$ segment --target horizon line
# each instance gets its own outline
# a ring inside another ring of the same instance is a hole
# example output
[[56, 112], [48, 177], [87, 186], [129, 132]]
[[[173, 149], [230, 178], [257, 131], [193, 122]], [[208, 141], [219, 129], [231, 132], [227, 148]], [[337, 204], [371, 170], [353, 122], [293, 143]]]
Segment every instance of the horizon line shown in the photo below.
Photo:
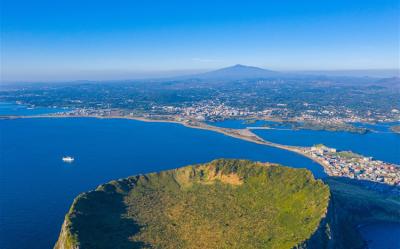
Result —
[[[87, 70], [73, 70], [69, 72], [74, 74], [91, 73], [109, 73], [132, 74], [125, 77], [122, 75], [118, 76], [118, 75], [111, 76], [103, 75], [105, 77], [96, 79], [96, 75], [93, 75], [85, 77], [79, 77], [68, 79], [57, 79], [57, 74], [51, 75], [38, 74], [36, 75], [32, 74], [33, 78], [37, 77], [40, 79], [7, 79], [3, 80], [0, 73], [0, 84], [25, 83], [69, 83], [83, 81], [95, 82], [108, 81], [118, 81], [141, 80], [155, 80], [159, 79], [193, 75], [204, 73], [212, 72], [216, 70], [228, 68], [236, 66], [253, 67], [285, 73], [310, 73], [314, 74], [321, 73], [321, 76], [331, 76], [356, 77], [360, 78], [364, 77], [381, 78], [400, 77], [400, 68], [365, 68], [343, 69], [277, 69], [241, 64], [234, 64], [234, 65], [216, 68], [200, 69], [182, 69], [160, 70], [134, 70], [112, 69], [107, 69], [103, 70], [99, 69]], [[392, 76], [362, 75], [345, 75], [341, 73], [364, 73], [362, 72], [388, 73], [393, 74]], [[339, 75], [326, 75], [326, 73], [331, 73]], [[52, 79], [44, 79], [46, 78], [54, 78]], [[68, 73], [63, 76], [68, 76]]]

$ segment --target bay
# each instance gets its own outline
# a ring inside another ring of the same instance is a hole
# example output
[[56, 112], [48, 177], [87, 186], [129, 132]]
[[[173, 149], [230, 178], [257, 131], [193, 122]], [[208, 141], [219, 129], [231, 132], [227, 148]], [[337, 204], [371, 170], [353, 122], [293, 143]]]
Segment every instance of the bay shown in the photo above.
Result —
[[[150, 123], [131, 120], [82, 118], [33, 118], [29, 119], [0, 120], [0, 249], [35, 249], [52, 248], [57, 238], [65, 215], [73, 200], [79, 193], [93, 189], [100, 184], [116, 179], [138, 174], [170, 169], [190, 164], [207, 162], [219, 158], [240, 158], [278, 163], [294, 167], [309, 168], [318, 178], [325, 175], [319, 165], [308, 159], [287, 151], [243, 141], [210, 131], [187, 128], [179, 124], [165, 123]], [[61, 158], [66, 155], [75, 157], [75, 161], [70, 164], [63, 163]]]

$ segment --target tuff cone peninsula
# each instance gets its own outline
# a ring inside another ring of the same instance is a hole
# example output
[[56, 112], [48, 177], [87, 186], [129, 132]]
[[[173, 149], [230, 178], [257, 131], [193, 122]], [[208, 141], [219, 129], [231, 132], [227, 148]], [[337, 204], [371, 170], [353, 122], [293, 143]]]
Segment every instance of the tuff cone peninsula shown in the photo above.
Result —
[[277, 164], [254, 162], [246, 160], [219, 159], [205, 164], [194, 165], [162, 172], [139, 175], [113, 181], [99, 186], [96, 190], [83, 193], [76, 198], [66, 216], [57, 242], [54, 249], [163, 248], [236, 248], [339, 249], [362, 249], [367, 245], [358, 230], [360, 225], [376, 222], [397, 222], [400, 218], [400, 202], [397, 188], [385, 185], [386, 191], [373, 187], [370, 182], [337, 177], [329, 177], [317, 181], [309, 170], [282, 166]]
[[60, 236], [54, 249], [117, 248], [292, 248], [304, 244], [318, 229], [322, 220], [326, 216], [330, 198], [329, 188], [320, 180], [316, 180], [309, 171], [302, 169], [295, 169], [267, 163], [259, 163], [243, 160], [230, 160], [220, 159], [206, 164], [190, 166], [162, 172], [135, 176], [101, 185], [96, 190], [81, 194], [75, 200], [65, 219]]

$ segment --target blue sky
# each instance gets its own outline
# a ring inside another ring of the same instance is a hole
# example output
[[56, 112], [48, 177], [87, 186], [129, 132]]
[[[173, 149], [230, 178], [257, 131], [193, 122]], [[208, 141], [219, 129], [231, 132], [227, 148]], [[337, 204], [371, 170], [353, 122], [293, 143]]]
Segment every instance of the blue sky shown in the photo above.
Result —
[[137, 1], [133, 0], [93, 1], [76, 0], [60, 1], [37, 1], [1, 0], [1, 80], [46, 80], [120, 78], [170, 71], [178, 73], [217, 68], [240, 63], [278, 70], [328, 70], [351, 69], [378, 69], [399, 68], [399, 21], [400, 9], [398, 0], [329, 0], [233, 1], [173, 1]]

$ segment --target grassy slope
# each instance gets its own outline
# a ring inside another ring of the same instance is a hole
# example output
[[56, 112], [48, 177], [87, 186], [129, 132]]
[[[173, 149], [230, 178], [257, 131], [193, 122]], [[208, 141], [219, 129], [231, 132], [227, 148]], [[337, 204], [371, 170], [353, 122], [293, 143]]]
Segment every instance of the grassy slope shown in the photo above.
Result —
[[238, 248], [292, 248], [307, 239], [314, 233], [326, 211], [329, 200], [329, 188], [320, 181], [315, 180], [309, 171], [239, 160], [218, 160], [204, 165], [191, 166], [159, 173], [132, 177], [102, 185], [95, 191], [86, 193], [78, 197], [66, 217], [66, 222], [56, 248], [72, 248], [78, 244], [81, 249], [90, 248]]

